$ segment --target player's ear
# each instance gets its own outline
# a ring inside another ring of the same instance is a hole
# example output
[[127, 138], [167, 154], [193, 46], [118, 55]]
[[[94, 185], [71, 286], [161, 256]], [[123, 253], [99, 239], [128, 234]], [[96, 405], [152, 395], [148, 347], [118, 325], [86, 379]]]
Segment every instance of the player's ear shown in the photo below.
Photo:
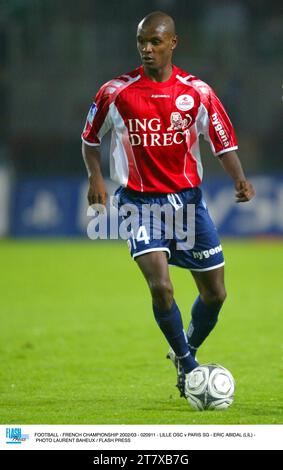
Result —
[[176, 35], [172, 37], [171, 42], [171, 50], [174, 50], [176, 47], [178, 43], [178, 39], [177, 35]]

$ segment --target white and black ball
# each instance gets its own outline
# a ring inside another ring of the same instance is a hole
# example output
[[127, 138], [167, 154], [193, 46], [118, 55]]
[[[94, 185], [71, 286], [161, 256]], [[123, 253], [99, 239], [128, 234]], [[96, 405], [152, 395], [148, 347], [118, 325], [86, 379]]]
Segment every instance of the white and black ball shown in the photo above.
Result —
[[193, 408], [200, 411], [207, 410], [222, 410], [228, 408], [232, 403], [234, 399], [235, 385], [235, 381], [230, 371], [218, 364], [204, 364], [206, 365], [201, 365], [196, 368], [186, 376], [185, 391], [186, 398]]

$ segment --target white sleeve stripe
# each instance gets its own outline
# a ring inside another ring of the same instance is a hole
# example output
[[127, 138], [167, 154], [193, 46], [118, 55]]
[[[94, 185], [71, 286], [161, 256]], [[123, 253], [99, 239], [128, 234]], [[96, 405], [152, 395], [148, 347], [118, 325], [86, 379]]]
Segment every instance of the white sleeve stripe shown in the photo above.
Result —
[[87, 141], [81, 136], [82, 141], [87, 145], [90, 146], [100, 146], [100, 143], [91, 143]]
[[204, 104], [200, 102], [200, 105], [197, 117], [197, 123], [199, 131], [204, 137], [205, 141], [208, 142], [211, 148], [212, 153], [215, 155], [215, 147], [209, 133], [209, 116], [208, 111]]
[[112, 125], [112, 122], [110, 110], [111, 103], [109, 106], [108, 112], [107, 113], [100, 128], [97, 133], [97, 138], [101, 141], [104, 136], [110, 129]]
[[220, 155], [228, 152], [234, 150], [238, 149], [238, 146], [232, 146], [234, 147], [227, 148], [220, 151], [216, 153], [215, 152], [215, 156], [219, 156]]

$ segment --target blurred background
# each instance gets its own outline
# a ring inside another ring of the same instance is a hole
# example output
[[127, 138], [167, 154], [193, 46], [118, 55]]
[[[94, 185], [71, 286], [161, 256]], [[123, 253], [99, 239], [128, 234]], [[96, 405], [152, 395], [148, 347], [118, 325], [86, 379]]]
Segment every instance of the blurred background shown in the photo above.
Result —
[[[0, 0], [0, 7], [0, 237], [59, 236], [75, 236], [86, 237], [86, 198], [87, 184], [85, 168], [82, 160], [80, 136], [90, 104], [98, 89], [105, 82], [140, 65], [136, 50], [135, 35], [138, 22], [149, 12], [161, 9], [175, 18], [180, 42], [175, 54], [175, 64], [206, 81], [213, 87], [227, 109], [235, 128], [239, 143], [239, 153], [247, 174], [257, 188], [257, 198], [247, 205], [235, 205], [232, 186], [206, 144], [202, 144], [202, 153], [205, 172], [204, 188], [210, 209], [221, 234], [236, 236], [283, 236], [282, 109], [282, 91], [283, 14], [280, 2], [260, 0], [205, 0], [198, 2], [187, 0], [106, 0], [60, 0]], [[109, 176], [108, 157], [109, 135], [102, 145], [104, 176]], [[109, 181], [110, 193], [115, 186]]]

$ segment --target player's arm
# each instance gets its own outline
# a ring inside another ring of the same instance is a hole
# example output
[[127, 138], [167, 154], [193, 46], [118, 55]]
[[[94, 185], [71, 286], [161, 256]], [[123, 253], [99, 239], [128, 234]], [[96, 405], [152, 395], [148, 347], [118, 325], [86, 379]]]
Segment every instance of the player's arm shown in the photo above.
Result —
[[107, 198], [107, 188], [102, 174], [101, 167], [101, 159], [100, 155], [99, 146], [92, 146], [88, 145], [84, 142], [82, 142], [82, 153], [88, 174], [89, 182], [89, 186], [87, 198], [90, 205], [97, 203], [105, 205]]
[[200, 91], [204, 113], [200, 119], [200, 131], [204, 136], [205, 140], [209, 142], [214, 155], [218, 157], [224, 169], [234, 181], [236, 193], [236, 202], [245, 202], [250, 200], [255, 195], [255, 191], [252, 185], [246, 178], [239, 158], [236, 152], [238, 147], [234, 130], [231, 122], [221, 102], [212, 89], [202, 81]]
[[233, 179], [235, 186], [236, 193], [235, 195], [237, 203], [241, 202], [245, 202], [251, 200], [255, 195], [255, 190], [253, 186], [246, 178], [239, 158], [236, 151], [232, 150], [221, 155], [219, 155], [219, 159], [223, 168], [229, 176]]
[[100, 145], [101, 141], [104, 136], [112, 126], [112, 122], [109, 110], [112, 95], [107, 94], [107, 87], [102, 86], [96, 96], [94, 101], [91, 106], [88, 113], [84, 129], [82, 133], [82, 153], [88, 174], [89, 181], [88, 200], [90, 205], [97, 203], [105, 205], [107, 198], [107, 193], [106, 184], [102, 174], [101, 167]]

